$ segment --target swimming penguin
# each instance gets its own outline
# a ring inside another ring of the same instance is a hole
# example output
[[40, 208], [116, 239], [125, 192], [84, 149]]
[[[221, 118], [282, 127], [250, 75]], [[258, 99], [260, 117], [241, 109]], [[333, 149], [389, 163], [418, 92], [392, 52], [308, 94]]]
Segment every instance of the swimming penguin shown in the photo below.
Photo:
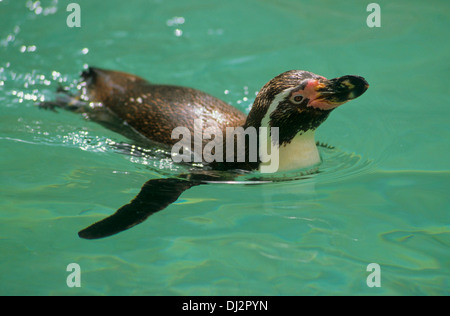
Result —
[[[192, 136], [181, 147], [190, 147], [190, 153], [195, 156], [195, 146], [200, 147], [200, 155], [208, 147], [214, 160], [203, 159], [204, 171], [184, 174], [177, 178], [153, 179], [144, 184], [139, 194], [129, 203], [120, 208], [112, 215], [80, 231], [79, 237], [89, 239], [103, 238], [125, 230], [145, 220], [148, 216], [165, 208], [176, 200], [186, 189], [220, 179], [215, 170], [260, 170], [268, 164], [268, 152], [277, 151], [277, 162], [274, 171], [303, 168], [320, 163], [320, 158], [314, 136], [314, 132], [336, 107], [361, 95], [368, 89], [368, 83], [360, 76], [348, 75], [329, 80], [308, 71], [296, 70], [287, 71], [270, 80], [258, 93], [248, 116], [232, 106], [208, 94], [192, 88], [168, 85], [153, 84], [137, 76], [121, 72], [90, 67], [83, 72], [78, 96], [63, 94], [54, 101], [43, 102], [39, 106], [52, 109], [58, 107], [81, 113], [90, 119], [135, 140], [147, 140], [172, 148], [179, 143], [179, 138], [173, 136], [174, 129], [181, 128]], [[216, 136], [212, 142], [210, 138], [203, 138], [201, 134], [208, 130]], [[251, 139], [249, 130], [253, 130], [255, 138]], [[195, 140], [200, 140], [201, 145], [195, 144]], [[232, 130], [231, 136], [226, 134]]]

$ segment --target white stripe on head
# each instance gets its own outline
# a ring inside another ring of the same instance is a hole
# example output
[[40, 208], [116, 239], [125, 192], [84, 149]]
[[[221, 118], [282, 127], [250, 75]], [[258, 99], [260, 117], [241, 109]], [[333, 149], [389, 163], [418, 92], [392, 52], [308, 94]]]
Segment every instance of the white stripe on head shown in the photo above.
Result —
[[[260, 172], [265, 173], [272, 173], [277, 171], [279, 167], [279, 153], [278, 149], [279, 139], [275, 139], [275, 143], [272, 139], [271, 127], [269, 125], [270, 120], [270, 116], [277, 108], [280, 102], [282, 102], [290, 93], [293, 88], [289, 88], [277, 94], [270, 104], [268, 109], [261, 121], [259, 132], [259, 146], [258, 150], [259, 156], [261, 162], [259, 168]], [[279, 138], [279, 132], [278, 129], [275, 137]]]
[[261, 121], [261, 127], [269, 127], [270, 116], [277, 108], [278, 104], [286, 98], [286, 96], [290, 94], [291, 90], [295, 89], [294, 88], [290, 88], [283, 91], [276, 95], [274, 99], [271, 103], [266, 113]]

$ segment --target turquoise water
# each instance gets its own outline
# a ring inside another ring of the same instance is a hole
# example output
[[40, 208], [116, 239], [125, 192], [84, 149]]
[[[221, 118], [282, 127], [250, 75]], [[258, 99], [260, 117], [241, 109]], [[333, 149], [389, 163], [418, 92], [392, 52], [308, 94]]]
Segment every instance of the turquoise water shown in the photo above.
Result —
[[[81, 8], [81, 28], [66, 27], [68, 0], [27, 1], [0, 0], [0, 295], [401, 295], [449, 295], [449, 183], [449, 46], [448, 37], [450, 4], [446, 1], [377, 1], [381, 8], [381, 28], [369, 28], [366, 24], [368, 1], [205, 1], [77, 1]], [[85, 64], [135, 73], [152, 81], [194, 87], [210, 93], [248, 113], [256, 92], [273, 76], [290, 69], [305, 69], [330, 78], [348, 74], [363, 75], [372, 86], [362, 97], [335, 110], [317, 132], [318, 140], [333, 145], [336, 149], [320, 149], [324, 160], [319, 173], [290, 181], [260, 185], [222, 184], [195, 187], [185, 192], [176, 203], [127, 232], [102, 240], [91, 241], [79, 239], [76, 232], [111, 213], [134, 197], [146, 180], [179, 172], [178, 167], [149, 155], [133, 156], [120, 153], [109, 144], [127, 139], [72, 113], [38, 110], [34, 101], [51, 99], [58, 84], [73, 85]], [[81, 266], [81, 288], [68, 288], [66, 266], [73, 261]], [[366, 266], [377, 262], [381, 268], [381, 288], [368, 288]]]

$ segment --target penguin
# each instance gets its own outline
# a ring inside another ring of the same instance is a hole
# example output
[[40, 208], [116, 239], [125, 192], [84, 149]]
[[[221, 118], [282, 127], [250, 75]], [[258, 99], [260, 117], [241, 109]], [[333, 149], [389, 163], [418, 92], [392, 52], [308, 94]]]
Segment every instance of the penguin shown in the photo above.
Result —
[[[143, 78], [124, 72], [89, 67], [82, 72], [77, 95], [72, 95], [63, 89], [55, 100], [39, 103], [40, 108], [50, 109], [61, 108], [82, 114], [89, 119], [142, 144], [156, 144], [164, 148], [171, 148], [173, 157], [178, 155], [173, 149], [177, 144], [180, 149], [187, 149], [188, 154], [181, 156], [188, 161], [202, 162], [203, 168], [174, 178], [152, 179], [145, 183], [137, 196], [110, 216], [80, 231], [78, 236], [85, 239], [95, 239], [107, 237], [131, 228], [176, 201], [183, 192], [192, 187], [221, 180], [231, 180], [241, 173], [254, 171], [271, 172], [304, 168], [316, 165], [321, 161], [315, 138], [315, 131], [328, 117], [331, 112], [341, 105], [362, 95], [370, 87], [362, 76], [350, 75], [329, 79], [304, 70], [292, 70], [284, 72], [267, 82], [258, 93], [248, 115], [212, 95], [192, 88], [161, 84], [153, 84]], [[174, 131], [179, 128], [188, 133], [187, 138], [180, 146], [180, 138], [174, 137]], [[211, 137], [202, 138], [206, 130], [215, 135], [214, 141]], [[207, 148], [212, 156], [207, 159], [201, 156]], [[276, 162], [274, 167], [267, 163], [272, 157]], [[276, 151], [276, 157], [271, 156]]]

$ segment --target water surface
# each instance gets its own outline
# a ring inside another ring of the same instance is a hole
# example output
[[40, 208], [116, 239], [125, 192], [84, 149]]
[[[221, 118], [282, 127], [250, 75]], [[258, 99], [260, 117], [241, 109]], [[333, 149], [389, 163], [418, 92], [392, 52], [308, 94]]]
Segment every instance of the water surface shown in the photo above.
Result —
[[[67, 28], [66, 1], [29, 1], [0, 0], [0, 295], [351, 295], [449, 295], [449, 106], [448, 83], [449, 64], [448, 23], [449, 2], [443, 1], [380, 1], [382, 22], [381, 28], [368, 28], [365, 1], [161, 1], [77, 1], [81, 7], [82, 28]], [[318, 139], [336, 148], [320, 150], [324, 160], [319, 173], [307, 176], [291, 175], [298, 179], [261, 185], [219, 184], [191, 188], [173, 205], [130, 230], [110, 238], [94, 241], [78, 239], [77, 231], [106, 216], [133, 198], [146, 180], [179, 173], [178, 167], [150, 155], [130, 156], [117, 151], [110, 143], [127, 141], [124, 137], [72, 113], [43, 111], [35, 107], [37, 101], [51, 99], [58, 84], [73, 87], [86, 64], [134, 73], [155, 82], [183, 85], [206, 91], [248, 113], [257, 91], [274, 76], [289, 69], [305, 69], [330, 78], [348, 74], [363, 75], [371, 85], [366, 94], [334, 111], [317, 132]], [[82, 288], [68, 288], [66, 266], [75, 261], [82, 269]], [[368, 288], [366, 266], [377, 262], [381, 268], [381, 288]]]

